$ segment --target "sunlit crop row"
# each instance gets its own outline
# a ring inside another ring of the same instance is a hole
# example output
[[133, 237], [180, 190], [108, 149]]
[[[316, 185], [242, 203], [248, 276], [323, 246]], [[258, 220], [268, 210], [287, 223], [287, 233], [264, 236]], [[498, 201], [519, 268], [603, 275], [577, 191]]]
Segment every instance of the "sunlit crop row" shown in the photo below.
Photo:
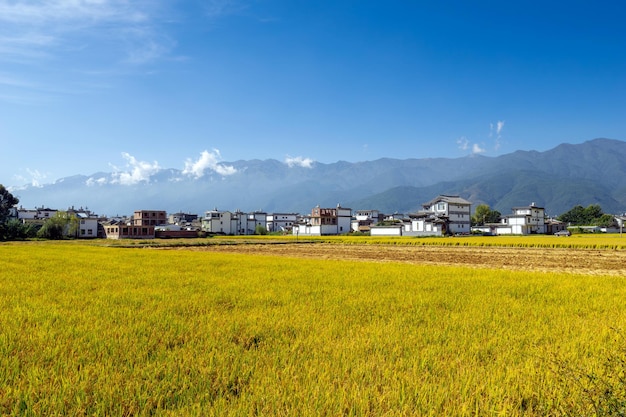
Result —
[[620, 330], [626, 327], [624, 278], [408, 265], [300, 259], [176, 250], [114, 248], [75, 243], [33, 243], [0, 245], [0, 414], [29, 415], [401, 415], [593, 415], [596, 400], [585, 374], [611, 378], [602, 372], [625, 344]]

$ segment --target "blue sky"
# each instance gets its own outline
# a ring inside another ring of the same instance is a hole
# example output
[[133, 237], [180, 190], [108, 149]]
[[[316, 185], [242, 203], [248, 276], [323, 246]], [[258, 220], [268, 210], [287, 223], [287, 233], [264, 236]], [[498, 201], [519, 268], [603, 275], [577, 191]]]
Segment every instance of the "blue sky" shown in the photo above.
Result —
[[493, 156], [520, 150], [547, 150], [563, 142], [578, 143], [598, 137], [626, 140], [626, 3], [615, 1], [524, 1], [439, 1], [163, 0], [0, 0], [0, 183], [10, 186], [48, 183], [65, 176], [103, 171], [138, 179], [159, 168], [180, 168], [193, 175], [212, 168], [229, 175], [228, 161], [273, 158], [293, 164], [397, 158], [459, 157], [476, 153]]

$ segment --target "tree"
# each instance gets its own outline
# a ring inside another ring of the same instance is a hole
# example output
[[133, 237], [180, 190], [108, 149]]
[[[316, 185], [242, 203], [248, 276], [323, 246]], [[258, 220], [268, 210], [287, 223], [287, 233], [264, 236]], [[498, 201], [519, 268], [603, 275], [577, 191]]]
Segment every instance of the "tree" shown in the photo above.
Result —
[[37, 236], [41, 238], [58, 240], [68, 236], [75, 236], [78, 225], [77, 217], [64, 211], [57, 211], [54, 216], [46, 220], [40, 230], [38, 231]]
[[612, 224], [613, 220], [613, 216], [604, 214], [600, 206], [601, 205], [593, 204], [585, 208], [579, 205], [576, 206], [567, 212], [557, 217], [558, 220], [574, 226], [585, 225], [591, 225], [608, 226]]
[[473, 226], [482, 225], [489, 223], [498, 223], [501, 217], [501, 213], [496, 210], [492, 210], [487, 204], [481, 204], [476, 207], [475, 212], [471, 219], [471, 223]]
[[9, 218], [11, 208], [15, 206], [19, 203], [19, 199], [15, 197], [0, 183], [0, 240], [4, 240], [7, 239], [6, 232], [6, 224]]
[[25, 224], [21, 221], [17, 219], [10, 219], [5, 223], [4, 228], [4, 238], [7, 240], [18, 240], [35, 237], [37, 233], [37, 230], [35, 226], [31, 224]]

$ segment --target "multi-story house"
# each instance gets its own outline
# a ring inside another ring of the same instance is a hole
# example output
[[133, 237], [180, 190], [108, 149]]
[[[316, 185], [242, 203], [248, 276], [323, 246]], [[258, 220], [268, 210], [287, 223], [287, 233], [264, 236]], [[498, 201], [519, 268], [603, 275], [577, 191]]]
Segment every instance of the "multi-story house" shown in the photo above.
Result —
[[168, 219], [168, 224], [174, 224], [184, 226], [192, 223], [198, 220], [199, 215], [193, 214], [180, 212], [176, 213], [169, 214]]
[[291, 232], [293, 227], [296, 222], [297, 218], [297, 213], [271, 213], [267, 215], [267, 228], [268, 232], [281, 232], [286, 233]]
[[111, 220], [101, 223], [107, 239], [125, 239], [129, 238], [144, 239], [155, 239], [155, 226], [167, 223], [167, 218], [166, 211], [156, 210], [137, 210], [129, 221], [119, 220]]
[[133, 226], [154, 226], [163, 224], [167, 224], [167, 218], [166, 211], [156, 210], [136, 210], [133, 215]]
[[545, 223], [545, 211], [543, 207], [537, 207], [533, 201], [530, 206], [522, 207], [512, 207], [513, 214], [506, 216], [505, 218], [507, 222], [511, 227], [512, 234], [520, 234], [524, 235], [529, 234], [545, 234], [546, 230]]
[[[233, 214], [228, 211], [220, 211], [216, 208], [213, 210], [207, 211], [202, 221], [202, 230], [208, 233], [231, 234], [237, 234], [236, 224], [233, 220]], [[234, 224], [235, 228], [233, 230], [233, 222]]]
[[439, 236], [449, 234], [468, 234], [471, 230], [471, 202], [464, 199], [459, 196], [453, 196], [441, 195], [423, 205], [424, 210], [413, 214], [409, 214], [408, 218], [398, 219], [396, 223], [383, 226], [372, 226], [371, 231], [371, 235], [376, 235], [380, 236], [387, 235], [399, 236], [403, 235], [412, 236]]
[[312, 209], [311, 214], [305, 221], [294, 226], [293, 233], [297, 235], [336, 235], [350, 232], [351, 228], [351, 209], [342, 207], [338, 204], [336, 208], [322, 208], [318, 206]]
[[480, 226], [475, 226], [472, 230], [488, 234], [499, 235], [520, 235], [554, 233], [555, 231], [564, 230], [566, 226], [560, 222], [547, 222], [545, 215], [545, 211], [543, 207], [538, 207], [533, 201], [529, 206], [517, 207], [512, 207], [512, 214], [503, 217], [499, 223], [493, 223]]
[[81, 238], [98, 238], [99, 222], [99, 217], [87, 209], [83, 209], [82, 207], [78, 209], [72, 207], [67, 210], [67, 213], [70, 215], [76, 216], [78, 222], [78, 226], [75, 231], [76, 237]]
[[355, 232], [369, 232], [372, 225], [375, 225], [380, 222], [384, 220], [384, 215], [377, 210], [356, 210], [354, 217], [351, 221], [351, 230]]
[[466, 234], [471, 232], [471, 202], [468, 201], [458, 196], [439, 195], [439, 196], [423, 205], [424, 211], [432, 214], [436, 218], [442, 221], [444, 225], [443, 234]]
[[126, 223], [121, 221], [113, 220], [102, 223], [102, 225], [107, 239], [155, 239], [155, 226], [135, 226], [130, 222]]
[[250, 235], [255, 234], [257, 230], [257, 227], [260, 227], [267, 231], [267, 213], [260, 211], [257, 211], [245, 214], [245, 222], [240, 221], [240, 223], [245, 232], [239, 234]]

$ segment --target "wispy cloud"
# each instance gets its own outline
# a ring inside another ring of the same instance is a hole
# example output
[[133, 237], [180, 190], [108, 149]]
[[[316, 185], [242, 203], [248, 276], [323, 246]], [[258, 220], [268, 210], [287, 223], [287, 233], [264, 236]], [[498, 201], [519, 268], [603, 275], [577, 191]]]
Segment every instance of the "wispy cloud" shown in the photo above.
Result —
[[469, 141], [465, 136], [461, 136], [456, 142], [460, 150], [465, 151], [468, 149], [469, 149]]
[[[29, 80], [26, 84], [13, 83], [4, 87], [13, 89], [10, 93], [4, 92], [3, 96], [14, 102], [31, 102], [33, 95], [48, 96], [56, 94], [51, 89], [42, 86], [56, 86], [57, 92], [74, 92], [80, 89], [75, 86], [90, 84], [79, 77], [94, 77], [104, 69], [110, 74], [112, 69], [118, 68], [122, 73], [159, 60], [172, 58], [176, 43], [165, 26], [171, 19], [166, 3], [147, 0], [34, 0], [25, 1], [0, 0], [0, 63], [4, 64], [5, 79], [9, 72]], [[20, 95], [26, 96], [29, 100], [19, 100]], [[47, 66], [45, 72], [40, 71], [43, 65]], [[71, 77], [66, 76], [68, 72], [72, 73]]]
[[121, 34], [132, 42], [142, 42], [150, 34], [156, 34], [154, 16], [158, 9], [149, 2], [143, 1], [105, 0], [44, 0], [24, 1], [0, 0], [0, 37], [2, 44], [0, 51], [0, 58], [4, 58], [8, 55], [17, 55], [35, 57], [40, 57], [44, 54], [59, 53], [73, 45], [85, 43], [87, 38], [92, 40], [109, 38]]
[[204, 176], [206, 171], [209, 170], [213, 171], [220, 175], [225, 176], [234, 174], [238, 171], [232, 166], [220, 164], [221, 156], [219, 150], [215, 149], [211, 152], [204, 150], [195, 162], [191, 159], [187, 159], [183, 170], [183, 174], [195, 177], [196, 178], [200, 178]]
[[132, 185], [143, 182], [150, 182], [150, 177], [158, 172], [161, 168], [158, 163], [155, 161], [151, 163], [143, 161], [139, 161], [133, 156], [123, 151], [122, 156], [126, 161], [126, 165], [123, 169], [112, 165], [113, 170], [111, 184]]
[[[487, 149], [483, 143], [474, 143], [465, 136], [461, 136], [456, 142], [458, 149], [465, 152], [469, 150], [471, 154], [479, 154], [486, 153]], [[489, 123], [489, 132], [488, 137], [494, 141], [494, 150], [497, 151], [501, 145], [502, 133], [505, 125], [505, 121], [498, 121], [495, 123]]]
[[[26, 175], [19, 174], [14, 176], [14, 179], [24, 185], [28, 185], [34, 187], [43, 187], [44, 181], [48, 178], [48, 174], [35, 169], [25, 168]], [[22, 186], [18, 187], [22, 189]]]
[[490, 137], [494, 138], [494, 148], [496, 151], [500, 149], [502, 136], [501, 135], [504, 128], [505, 122], [503, 121], [499, 121], [494, 125], [492, 122], [490, 125]]
[[287, 156], [285, 160], [285, 162], [290, 168], [295, 167], [312, 168], [313, 165], [315, 161], [312, 159], [299, 156], [297, 157], [293, 157]]

